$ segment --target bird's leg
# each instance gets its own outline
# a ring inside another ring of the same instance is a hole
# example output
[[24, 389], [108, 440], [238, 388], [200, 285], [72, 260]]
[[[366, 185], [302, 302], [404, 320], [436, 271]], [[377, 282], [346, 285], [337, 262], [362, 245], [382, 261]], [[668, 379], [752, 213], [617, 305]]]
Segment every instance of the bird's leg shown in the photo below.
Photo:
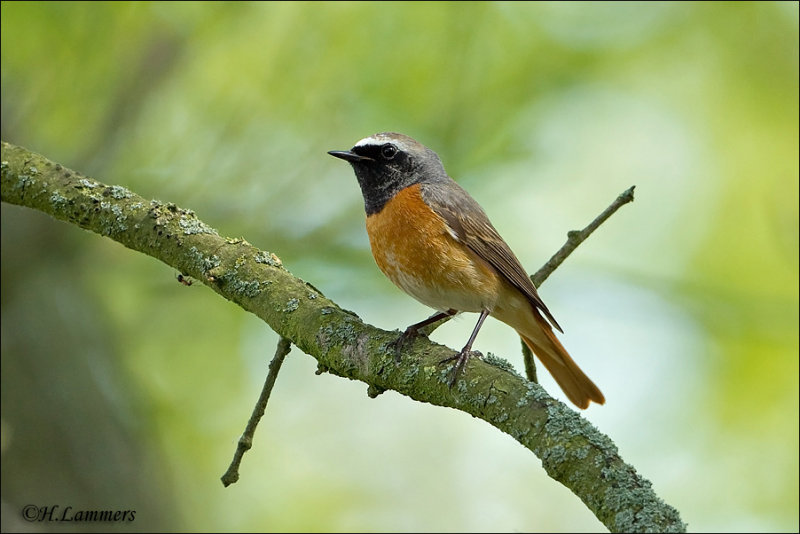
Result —
[[401, 334], [397, 340], [392, 343], [395, 348], [395, 357], [397, 361], [399, 361], [402, 348], [407, 342], [419, 335], [419, 330], [444, 318], [449, 317], [458, 313], [457, 310], [451, 309], [444, 312], [437, 312], [426, 319], [420, 322], [411, 325]]
[[466, 344], [458, 354], [449, 358], [444, 359], [439, 363], [443, 363], [457, 359], [451, 378], [448, 386], [453, 387], [459, 375], [463, 370], [469, 358], [472, 345], [484, 321], [489, 314], [488, 310], [484, 309], [481, 312], [477, 323], [473, 331]]
[[458, 310], [450, 309], [444, 312], [437, 312], [421, 322], [416, 323], [406, 328], [405, 332], [401, 335], [408, 336], [417, 336], [419, 330], [442, 319], [452, 316], [459, 312], [456, 311]]

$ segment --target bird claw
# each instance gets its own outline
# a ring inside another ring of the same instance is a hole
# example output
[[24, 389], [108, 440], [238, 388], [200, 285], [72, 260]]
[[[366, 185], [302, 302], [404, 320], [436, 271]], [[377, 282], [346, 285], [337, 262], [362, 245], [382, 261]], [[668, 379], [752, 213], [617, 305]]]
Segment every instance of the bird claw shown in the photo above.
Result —
[[463, 372], [472, 352], [465, 347], [456, 355], [443, 359], [438, 363], [441, 364], [456, 360], [456, 362], [453, 368], [448, 385], [451, 389], [455, 384], [459, 375]]
[[396, 339], [389, 344], [389, 348], [394, 347], [395, 353], [395, 361], [400, 363], [402, 350], [406, 344], [413, 341], [417, 337], [425, 334], [422, 334], [416, 329], [409, 327]]

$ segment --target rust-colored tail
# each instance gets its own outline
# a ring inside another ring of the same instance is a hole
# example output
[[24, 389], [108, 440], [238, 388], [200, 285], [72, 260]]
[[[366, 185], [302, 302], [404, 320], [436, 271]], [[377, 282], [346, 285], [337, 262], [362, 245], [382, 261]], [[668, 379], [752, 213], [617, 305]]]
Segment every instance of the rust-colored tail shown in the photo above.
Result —
[[605, 399], [601, 391], [583, 372], [574, 361], [554, 334], [551, 328], [538, 313], [534, 312], [540, 330], [545, 336], [528, 337], [522, 332], [518, 331], [523, 341], [539, 359], [544, 365], [570, 400], [581, 409], [586, 409], [592, 401], [604, 405]]

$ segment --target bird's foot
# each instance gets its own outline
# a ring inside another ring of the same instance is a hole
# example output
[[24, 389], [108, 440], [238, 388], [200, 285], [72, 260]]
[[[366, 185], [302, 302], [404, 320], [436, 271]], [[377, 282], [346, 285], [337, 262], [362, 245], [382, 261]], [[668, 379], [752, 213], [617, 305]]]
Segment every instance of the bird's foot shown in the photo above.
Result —
[[455, 384], [458, 378], [463, 372], [466, 365], [470, 357], [471, 353], [470, 347], [464, 347], [459, 353], [451, 357], [443, 359], [438, 363], [443, 364], [455, 360], [456, 362], [451, 373], [450, 379], [447, 383], [451, 389]]
[[398, 362], [401, 360], [401, 354], [404, 347], [418, 337], [425, 335], [419, 331], [413, 324], [405, 330], [397, 339], [389, 344], [389, 348], [394, 348], [395, 354], [395, 361]]
[[416, 323], [408, 327], [390, 346], [394, 346], [395, 350], [395, 359], [399, 362], [402, 349], [406, 343], [413, 341], [416, 337], [421, 336], [427, 337], [427, 333], [424, 328], [442, 319], [455, 315], [458, 311], [453, 308], [443, 312], [437, 312], [421, 322]]

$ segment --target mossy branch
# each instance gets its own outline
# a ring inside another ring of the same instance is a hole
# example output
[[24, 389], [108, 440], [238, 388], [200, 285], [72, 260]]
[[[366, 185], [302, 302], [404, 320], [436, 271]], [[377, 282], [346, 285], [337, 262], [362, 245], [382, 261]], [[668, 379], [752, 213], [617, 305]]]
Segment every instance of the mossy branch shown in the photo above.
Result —
[[312, 286], [289, 273], [276, 255], [257, 249], [243, 239], [222, 237], [193, 213], [174, 204], [145, 199], [123, 187], [104, 185], [25, 149], [2, 142], [2, 201], [35, 209], [104, 236], [157, 259], [204, 284], [222, 296], [261, 318], [281, 336], [317, 360], [321, 369], [368, 384], [371, 392], [394, 390], [415, 400], [457, 409], [481, 419], [515, 438], [539, 457], [547, 474], [573, 491], [612, 532], [685, 532], [685, 526], [676, 510], [663, 502], [653, 491], [650, 483], [622, 460], [614, 443], [574, 411], [548, 395], [542, 387], [526, 380], [497, 360], [472, 358], [456, 387], [448, 388], [449, 366], [437, 365], [455, 351], [421, 337], [408, 344], [401, 362], [396, 362], [390, 344], [398, 335], [362, 322], [355, 314], [339, 307]]

